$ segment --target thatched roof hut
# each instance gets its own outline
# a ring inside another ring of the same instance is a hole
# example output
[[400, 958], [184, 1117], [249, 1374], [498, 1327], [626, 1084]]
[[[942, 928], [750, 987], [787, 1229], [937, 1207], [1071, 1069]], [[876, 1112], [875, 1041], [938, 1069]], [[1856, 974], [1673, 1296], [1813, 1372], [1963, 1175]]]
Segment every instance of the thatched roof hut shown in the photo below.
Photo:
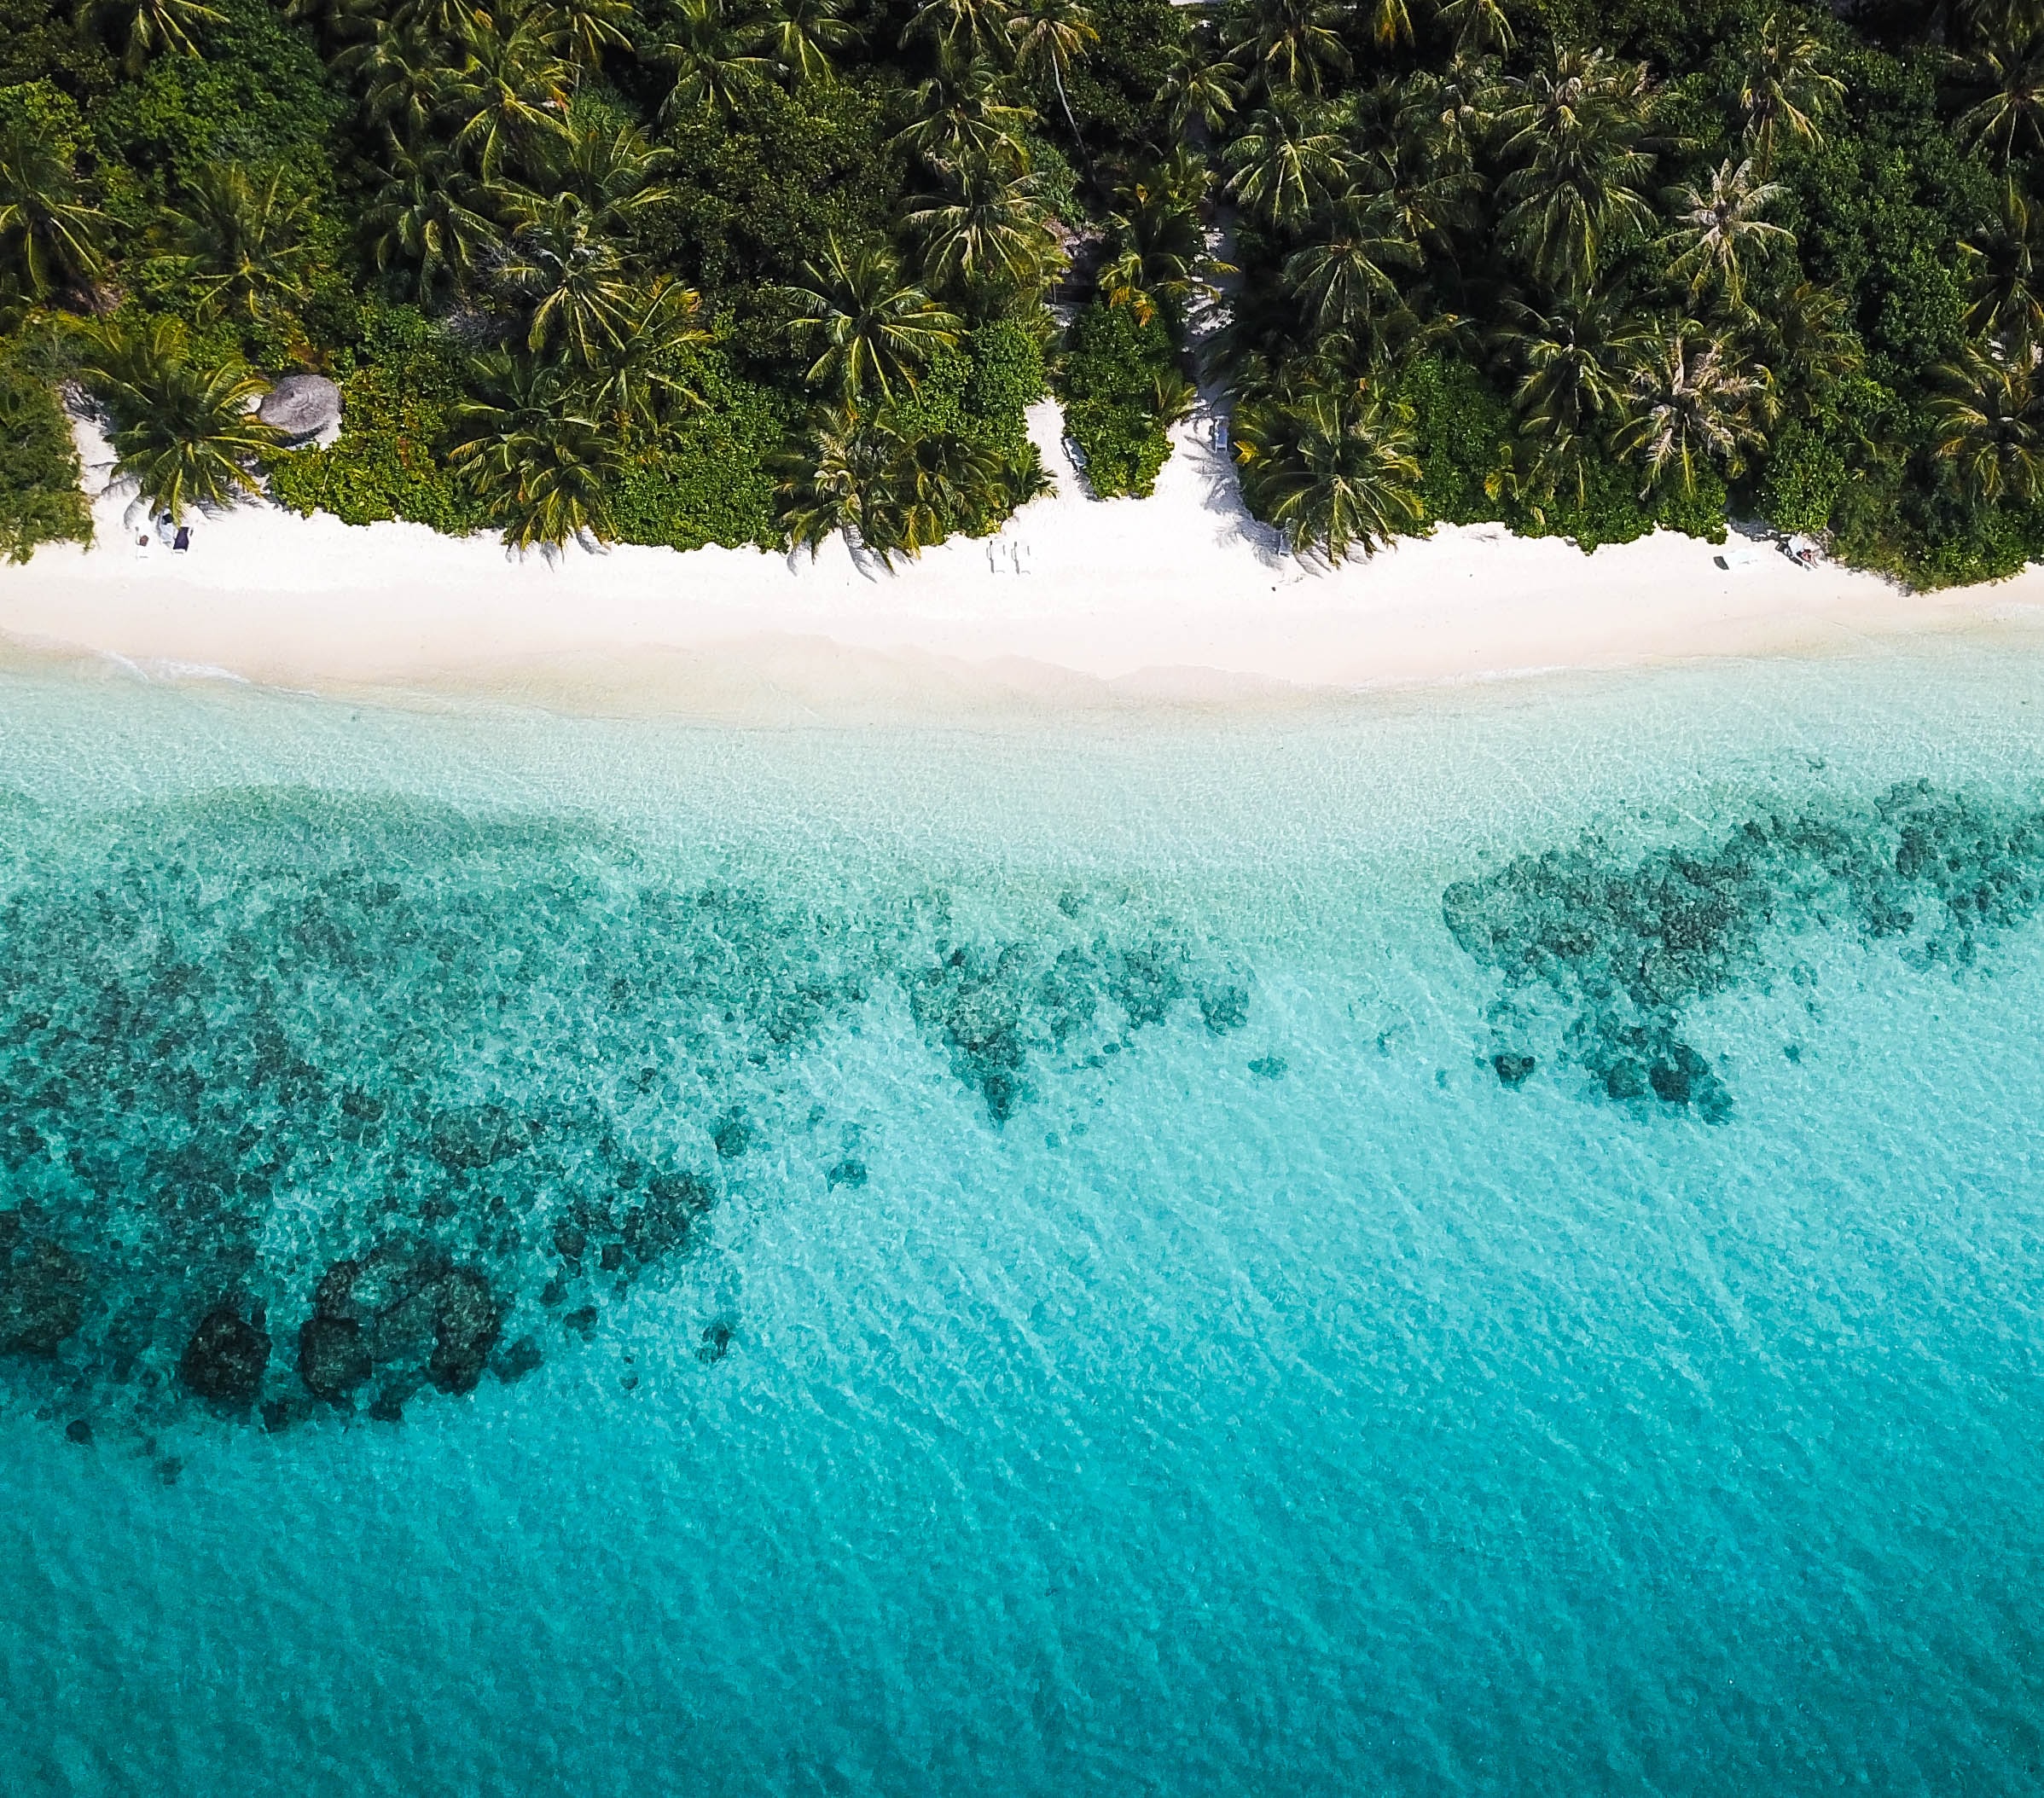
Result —
[[296, 440], [316, 437], [339, 424], [342, 411], [341, 392], [334, 382], [316, 374], [301, 373], [287, 375], [277, 381], [256, 409], [258, 420], [277, 430], [287, 439]]

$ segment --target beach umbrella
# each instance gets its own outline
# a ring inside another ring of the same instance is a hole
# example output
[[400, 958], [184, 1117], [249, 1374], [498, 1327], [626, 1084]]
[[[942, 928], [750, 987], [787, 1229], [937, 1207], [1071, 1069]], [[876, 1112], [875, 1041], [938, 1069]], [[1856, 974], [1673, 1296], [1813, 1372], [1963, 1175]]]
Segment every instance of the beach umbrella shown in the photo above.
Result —
[[257, 408], [258, 419], [278, 431], [287, 440], [313, 437], [338, 423], [341, 415], [341, 394], [335, 382], [316, 374], [302, 373], [287, 375], [275, 384]]

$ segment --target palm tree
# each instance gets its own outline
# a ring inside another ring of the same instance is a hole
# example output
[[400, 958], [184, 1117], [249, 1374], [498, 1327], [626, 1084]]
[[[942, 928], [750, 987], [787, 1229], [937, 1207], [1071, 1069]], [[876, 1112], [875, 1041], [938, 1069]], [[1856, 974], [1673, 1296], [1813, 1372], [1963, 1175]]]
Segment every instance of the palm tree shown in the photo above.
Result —
[[1556, 292], [1592, 284], [1613, 240], [1651, 223], [1652, 211], [1639, 189], [1652, 171], [1652, 159], [1640, 145], [1646, 133], [1646, 81], [1644, 68], [1616, 64], [1602, 52], [1561, 49], [1549, 66], [1508, 84], [1519, 98], [1498, 116], [1501, 160], [1514, 165], [1500, 184], [1501, 230], [1519, 249], [1536, 277]]
[[1419, 249], [1391, 207], [1380, 200], [1353, 194], [1336, 206], [1332, 235], [1316, 238], [1286, 260], [1282, 267], [1282, 280], [1298, 301], [1311, 331], [1316, 335], [1352, 334], [1382, 310], [1399, 304], [1400, 287], [1394, 270], [1415, 269], [1423, 260]]
[[1506, 53], [1513, 48], [1517, 37], [1502, 0], [1443, 0], [1436, 16], [1453, 32], [1458, 53]]
[[996, 457], [984, 447], [948, 432], [906, 438], [892, 427], [886, 415], [843, 405], [819, 409], [809, 420], [808, 444], [780, 457], [777, 493], [783, 525], [793, 544], [810, 548], [813, 556], [829, 535], [842, 532], [852, 544], [876, 554], [890, 567], [896, 555], [911, 558], [960, 525], [984, 520], [1001, 508], [1002, 471]]
[[1048, 71], [1074, 142], [1084, 160], [1088, 153], [1066, 96], [1065, 73], [1099, 38], [1087, 8], [1077, 0], [1019, 0], [1007, 19], [1007, 29], [1018, 68], [1024, 72]]
[[1396, 222], [1405, 237], [1445, 257], [1453, 255], [1455, 231], [1475, 220], [1483, 193], [1483, 178], [1451, 151], [1439, 157], [1431, 155], [1420, 133], [1401, 129], [1392, 131], [1356, 165], [1354, 193], [1368, 196]]
[[1757, 326], [1760, 352], [1781, 386], [1800, 391], [1807, 405], [1814, 408], [1832, 399], [1840, 381], [1860, 369], [1865, 360], [1863, 346], [1851, 323], [1851, 307], [1846, 296], [1835, 289], [1806, 281], [1773, 299], [1751, 321]]
[[826, 83], [833, 78], [833, 57], [857, 39], [858, 29], [844, 18], [846, 0], [775, 0], [757, 26], [757, 47], [780, 67], [791, 84]]
[[70, 159], [52, 139], [18, 114], [10, 114], [0, 128], [0, 264], [38, 300], [61, 288], [95, 282], [106, 267], [102, 244], [106, 216], [81, 200]]
[[1252, 71], [1266, 94], [1274, 98], [1282, 91], [1318, 95], [1324, 79], [1347, 73], [1351, 62], [1341, 34], [1347, 10], [1333, 0], [1249, 0], [1234, 26], [1234, 40], [1227, 49], [1228, 59]]
[[1983, 97], [1956, 120], [1954, 130], [1963, 144], [1985, 150], [1999, 167], [2010, 171], [2018, 157], [2044, 144], [2044, 32], [2024, 28], [1999, 36], [1987, 44], [1966, 64], [1966, 76]]
[[1338, 564], [1359, 548], [1366, 555], [1424, 520], [1420, 470], [1406, 409], [1380, 397], [1373, 388], [1356, 385], [1246, 405], [1237, 413], [1233, 436], [1245, 494], [1254, 509], [1280, 531], [1297, 554], [1316, 548]]
[[588, 409], [593, 415], [612, 419], [620, 428], [655, 428], [672, 405], [700, 405], [701, 397], [690, 386], [683, 353], [691, 346], [709, 340], [711, 334], [697, 324], [700, 295], [668, 277], [659, 277], [646, 287], [636, 289], [620, 304], [615, 345], [600, 348], [588, 381]]
[[520, 550], [557, 548], [575, 538], [608, 542], [614, 536], [611, 495], [624, 468], [618, 432], [589, 406], [587, 392], [568, 380], [560, 370], [521, 358], [498, 355], [479, 365], [480, 392], [457, 409], [462, 434], [450, 453], [450, 464], [462, 472], [502, 530], [505, 543]]
[[307, 198], [286, 192], [281, 171], [259, 185], [238, 165], [205, 169], [193, 177], [183, 210], [171, 218], [163, 235], [179, 265], [181, 279], [212, 304], [253, 320], [293, 305], [305, 295], [305, 271], [311, 252], [299, 235], [311, 208]]
[[782, 524], [794, 546], [810, 548], [813, 559], [828, 536], [842, 532], [851, 542], [874, 548], [886, 560], [891, 554], [890, 531], [882, 522], [892, 504], [891, 477], [897, 448], [891, 436], [858, 408], [847, 404], [814, 412], [810, 421], [807, 449], [786, 452], [779, 460], [781, 477], [776, 490]]
[[[482, 0], [398, 0], [389, 14], [392, 25], [404, 31], [419, 33], [432, 42], [452, 49], [467, 44], [475, 35], [491, 27], [493, 9]], [[358, 5], [373, 16], [379, 11], [382, 0], [340, 0], [342, 5]], [[500, 0], [508, 15], [514, 15], [523, 0]], [[549, 20], [536, 20], [543, 31]]]
[[1813, 146], [1821, 142], [1817, 121], [1826, 108], [1844, 95], [1844, 84], [1827, 70], [1824, 42], [1801, 17], [1776, 12], [1766, 19], [1746, 60], [1739, 96], [1745, 137], [1762, 180], [1771, 173], [1780, 137], [1784, 133]]
[[922, 199], [905, 221], [925, 239], [925, 276], [938, 286], [955, 278], [972, 285], [994, 281], [1032, 293], [1060, 253], [1036, 177], [982, 158], [970, 157], [944, 169], [944, 191]]
[[1744, 308], [1745, 258], [1776, 242], [1793, 250], [1795, 238], [1785, 229], [1765, 220], [1761, 215], [1785, 191], [1776, 183], [1756, 182], [1751, 160], [1735, 167], [1728, 158], [1712, 175], [1707, 191], [1692, 186], [1675, 192], [1675, 227], [1663, 241], [1664, 249], [1673, 252], [1669, 271], [1673, 279], [1687, 281], [1693, 300], [1714, 287], [1721, 292], [1729, 310], [1736, 314]]
[[310, 24], [332, 55], [335, 47], [373, 33], [381, 22], [381, 9], [376, 0], [284, 0], [283, 16], [295, 23]]
[[1110, 304], [1130, 305], [1145, 324], [1161, 304], [1182, 317], [1195, 299], [1215, 293], [1212, 276], [1232, 270], [1210, 255], [1199, 210], [1213, 178], [1204, 164], [1182, 142], [1169, 157], [1137, 167], [1117, 188], [1108, 225], [1112, 253], [1098, 275], [1100, 292]]
[[960, 69], [1007, 49], [1007, 14], [1003, 0], [921, 0], [901, 35], [903, 46], [920, 38], [933, 44], [942, 69]]
[[444, 103], [450, 80], [442, 46], [419, 27], [378, 21], [373, 35], [336, 58], [336, 67], [362, 84], [363, 112], [372, 124], [381, 125], [406, 147], [422, 142]]
[[224, 23], [224, 14], [197, 0], [84, 0], [77, 11], [78, 22], [82, 29], [96, 16], [106, 22], [120, 42], [123, 71], [131, 77], [138, 74], [151, 57], [169, 49], [195, 57], [200, 54], [193, 34], [206, 26]]
[[1005, 103], [994, 70], [985, 62], [973, 62], [957, 68], [943, 68], [915, 90], [916, 117], [891, 140], [920, 156], [934, 170], [975, 159], [1002, 165], [1017, 173], [1027, 171], [1031, 161], [1024, 136], [1034, 118], [1028, 109]]
[[1744, 471], [1744, 451], [1765, 445], [1761, 426], [1773, 409], [1772, 382], [1768, 370], [1745, 364], [1727, 339], [1682, 322], [1661, 333], [1639, 357], [1629, 392], [1632, 412], [1613, 438], [1618, 453], [1640, 456], [1646, 468], [1648, 490], [1674, 474], [1685, 494], [1693, 493], [1698, 463], [1715, 461], [1732, 477]]
[[649, 143], [637, 126], [624, 124], [611, 130], [577, 127], [572, 122], [562, 136], [549, 141], [534, 187], [508, 188], [503, 203], [514, 218], [533, 202], [546, 197], [564, 196], [572, 199], [595, 232], [621, 236], [645, 212], [671, 199], [673, 190], [660, 180], [672, 159], [669, 151]]
[[2012, 345], [2035, 345], [2044, 342], [2044, 220], [2026, 196], [2012, 186], [2003, 192], [2003, 229], [1979, 242], [1962, 242], [1959, 247], [1967, 266], [1972, 304], [1966, 322], [1976, 335], [2006, 340]]
[[729, 118], [740, 112], [769, 81], [775, 67], [769, 60], [740, 47], [740, 21], [731, 16], [724, 0], [679, 0], [664, 16], [664, 38], [655, 58], [673, 70], [673, 83], [660, 111], [664, 119], [691, 114]]
[[2044, 0], [1960, 0], [1953, 9], [1975, 33], [1984, 36], [2005, 35], [2016, 32], [2044, 30]]
[[444, 106], [455, 127], [451, 143], [467, 156], [484, 182], [496, 182], [508, 160], [526, 156], [550, 140], [565, 136], [568, 68], [560, 59], [544, 20], [535, 12], [511, 14], [508, 26], [486, 15], [471, 32], [466, 62], [450, 78]]
[[1989, 339], [1970, 344], [1959, 360], [1933, 370], [1934, 393], [1931, 404], [1937, 454], [1954, 462], [1963, 485], [1979, 498], [1991, 502], [2005, 496], [2027, 502], [2040, 490], [2040, 427], [2044, 426], [2044, 408], [2038, 388], [2035, 357], [2029, 346]]
[[508, 253], [494, 273], [497, 283], [526, 307], [526, 348], [536, 356], [554, 355], [584, 370], [618, 346], [632, 294], [620, 249], [594, 223], [589, 212], [573, 194], [566, 193], [520, 202]]
[[601, 72], [605, 51], [630, 49], [630, 28], [636, 16], [629, 0], [542, 0], [534, 14], [537, 31], [578, 72]]
[[918, 371], [933, 354], [957, 344], [963, 322], [932, 299], [922, 288], [904, 281], [894, 256], [882, 245], [869, 242], [850, 254], [833, 235], [820, 262], [804, 264], [811, 286], [783, 290], [797, 315], [789, 322], [793, 334], [817, 352], [804, 377], [812, 385], [827, 386], [849, 403], [870, 389], [885, 400], [915, 386]]
[[188, 328], [175, 318], [147, 324], [105, 322], [84, 335], [79, 376], [112, 414], [117, 476], [135, 479], [152, 512], [166, 511], [177, 521], [193, 507], [224, 507], [241, 494], [260, 490], [260, 463], [280, 448], [277, 434], [254, 417], [250, 407], [267, 386], [238, 357], [208, 365], [195, 361]]
[[1228, 55], [1209, 55], [1199, 37], [1188, 34], [1173, 51], [1154, 97], [1158, 106], [1165, 114], [1174, 136], [1182, 136], [1195, 118], [1209, 130], [1219, 130], [1240, 104], [1243, 90], [1240, 69]]
[[1372, 34], [1379, 49], [1389, 50], [1413, 42], [1414, 32], [1408, 0], [1369, 0]]
[[473, 179], [436, 148], [412, 150], [393, 138], [378, 196], [365, 215], [364, 227], [371, 253], [380, 271], [403, 262], [415, 269], [415, 294], [421, 306], [431, 306], [447, 287], [464, 292], [485, 263], [502, 246], [496, 225], [481, 208], [482, 197]]
[[1394, 143], [1408, 142], [1437, 170], [1472, 171], [1478, 152], [1490, 136], [1499, 91], [1494, 67], [1488, 61], [1458, 55], [1443, 71], [1418, 70], [1396, 90], [1397, 103], [1390, 137]]
[[1616, 307], [1604, 295], [1587, 294], [1567, 299], [1547, 314], [1519, 302], [1507, 303], [1509, 322], [1498, 336], [1521, 373], [1513, 396], [1520, 438], [1530, 445], [1534, 457], [1525, 478], [1517, 483], [1521, 492], [1543, 501], [1566, 486], [1578, 507], [1588, 498], [1588, 467], [1597, 448], [1623, 420], [1629, 382], [1623, 360], [1631, 346]]
[[1351, 169], [1345, 144], [1332, 130], [1325, 109], [1297, 101], [1274, 102], [1251, 117], [1226, 152], [1235, 169], [1228, 189], [1255, 218], [1282, 229], [1300, 225], [1322, 205], [1330, 192], [1340, 189]]

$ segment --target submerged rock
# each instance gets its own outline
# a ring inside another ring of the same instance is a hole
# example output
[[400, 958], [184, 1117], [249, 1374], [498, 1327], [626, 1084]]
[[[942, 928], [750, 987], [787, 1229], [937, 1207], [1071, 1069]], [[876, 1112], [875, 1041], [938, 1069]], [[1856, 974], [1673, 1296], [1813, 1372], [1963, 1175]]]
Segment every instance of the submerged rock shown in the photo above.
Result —
[[178, 1364], [179, 1376], [187, 1388], [206, 1401], [240, 1406], [250, 1405], [259, 1392], [270, 1354], [271, 1341], [264, 1325], [264, 1308], [257, 1304], [249, 1318], [244, 1318], [235, 1304], [221, 1304], [206, 1314], [189, 1339]]
[[482, 1272], [456, 1264], [435, 1244], [395, 1239], [378, 1245], [365, 1256], [334, 1262], [322, 1275], [315, 1295], [315, 1309], [299, 1333], [299, 1372], [305, 1390], [323, 1401], [342, 1405], [379, 1374], [386, 1381], [376, 1402], [387, 1411], [428, 1381], [439, 1391], [458, 1395], [474, 1389], [501, 1331], [507, 1311]]
[[1198, 995], [1198, 1006], [1208, 1034], [1219, 1036], [1246, 1028], [1249, 1012], [1249, 992], [1246, 986], [1231, 983], [1216, 987], [1202, 987]]
[[315, 1313], [301, 1327], [299, 1337], [299, 1373], [304, 1386], [316, 1398], [332, 1403], [342, 1402], [370, 1378], [375, 1367], [361, 1325], [354, 1318], [322, 1312]]
[[1516, 1089], [1534, 1072], [1537, 1065], [1537, 1058], [1528, 1054], [1507, 1052], [1495, 1054], [1491, 1058], [1491, 1064], [1501, 1083], [1508, 1089]]
[[23, 1209], [0, 1212], [0, 1353], [53, 1357], [62, 1343], [78, 1330], [84, 1318], [86, 1273], [83, 1262], [29, 1226]]
[[543, 1365], [543, 1353], [535, 1337], [522, 1335], [491, 1359], [491, 1369], [499, 1382], [512, 1384]]
[[833, 1166], [827, 1173], [827, 1188], [833, 1190], [840, 1186], [847, 1186], [856, 1189], [864, 1186], [868, 1179], [868, 1169], [863, 1161], [855, 1157], [846, 1157]]
[[504, 1315], [484, 1276], [466, 1268], [450, 1271], [438, 1285], [434, 1320], [434, 1342], [427, 1366], [432, 1383], [443, 1393], [461, 1394], [473, 1390], [502, 1328]]
[[750, 1118], [742, 1108], [735, 1107], [723, 1115], [712, 1128], [711, 1140], [717, 1157], [723, 1161], [735, 1159], [745, 1154], [752, 1143], [753, 1132]]

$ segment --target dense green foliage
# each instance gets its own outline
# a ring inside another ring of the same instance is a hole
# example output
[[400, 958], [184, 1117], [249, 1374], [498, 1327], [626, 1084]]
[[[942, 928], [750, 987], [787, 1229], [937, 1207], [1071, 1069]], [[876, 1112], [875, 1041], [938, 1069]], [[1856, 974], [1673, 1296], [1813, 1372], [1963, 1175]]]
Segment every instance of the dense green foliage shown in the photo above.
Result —
[[[0, 332], [61, 358], [104, 413], [128, 472], [175, 508], [266, 484], [285, 504], [551, 546], [572, 536], [672, 545], [815, 542], [838, 531], [883, 560], [995, 525], [1045, 481], [1022, 417], [1049, 379], [1095, 495], [1150, 493], [1201, 374], [1230, 406], [1246, 498], [1301, 548], [1343, 554], [1437, 522], [1491, 520], [1595, 547], [1664, 525], [1721, 538], [1730, 514], [1826, 536], [1842, 556], [1924, 583], [1992, 577], [2044, 554], [2044, 7], [2035, 0], [1877, 0], [1840, 9], [1804, 0], [1238, 0], [1190, 10], [1158, 0], [0, 0]], [[35, 382], [15, 374], [8, 548], [82, 529]], [[238, 419], [264, 380], [303, 367], [341, 380], [345, 425], [329, 447], [288, 449]]]
[[1170, 450], [1165, 426], [1182, 409], [1172, 400], [1183, 391], [1172, 339], [1161, 313], [1141, 322], [1134, 308], [1095, 303], [1080, 314], [1069, 334], [1060, 374], [1066, 428], [1093, 492], [1099, 497], [1149, 495]]
[[2032, 376], [2044, 314], [2034, 260], [2044, 238], [2035, 205], [2044, 126], [2044, 9], [2023, 0], [1832, 8], [1789, 0], [1234, 0], [1202, 38], [1224, 90], [1215, 113], [1218, 159], [1240, 213], [1241, 287], [1218, 347], [1251, 447], [1292, 457], [1292, 477], [1310, 489], [1307, 437], [1274, 428], [1351, 389], [1379, 396], [1368, 429], [1411, 444], [1420, 515], [1565, 534], [1590, 547], [1662, 525], [1722, 537], [1728, 512], [1828, 536], [1843, 557], [1926, 583], [2005, 574], [2044, 551], [2038, 457], [2044, 393]]
[[86, 540], [90, 534], [90, 519], [79, 485], [79, 462], [62, 414], [49, 387], [10, 363], [0, 362], [0, 555], [24, 562], [42, 542]]

